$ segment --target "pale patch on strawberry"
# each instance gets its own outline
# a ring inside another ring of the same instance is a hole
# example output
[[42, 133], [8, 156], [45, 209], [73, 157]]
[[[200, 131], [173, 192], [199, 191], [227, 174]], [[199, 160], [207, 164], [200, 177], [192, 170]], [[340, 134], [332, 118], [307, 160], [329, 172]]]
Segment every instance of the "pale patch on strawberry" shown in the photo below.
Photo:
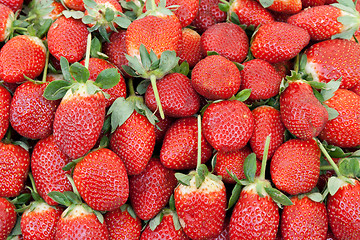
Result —
[[83, 205], [77, 205], [73, 208], [68, 208], [62, 213], [61, 218], [72, 219], [74, 219], [83, 216], [87, 215], [91, 215], [92, 213], [86, 210]]
[[318, 63], [311, 62], [307, 62], [306, 66], [305, 67], [305, 72], [306, 72], [310, 75], [312, 76], [313, 81], [319, 82], [320, 81], [316, 70], [317, 64]]
[[37, 37], [32, 36], [28, 36], [28, 38], [34, 42], [36, 44], [41, 47], [42, 47], [43, 50], [45, 54], [46, 52], [46, 48], [41, 39]]
[[[249, 194], [258, 194], [258, 192], [256, 188], [257, 185], [255, 184], [250, 184], [246, 186], [241, 190], [248, 193]], [[262, 196], [265, 197], [271, 198], [269, 194], [265, 191], [261, 191]]]
[[40, 213], [45, 212], [52, 208], [51, 206], [44, 202], [41, 202], [37, 204], [35, 209], [31, 210], [30, 209], [30, 208], [25, 211], [24, 214], [26, 214], [30, 212], [36, 213]]
[[15, 20], [15, 16], [13, 12], [10, 12], [9, 15], [8, 19], [5, 26], [4, 37], [5, 35], [4, 39], [8, 37], [11, 33], [12, 30], [13, 20]]
[[196, 192], [200, 193], [209, 194], [213, 192], [219, 191], [224, 187], [223, 183], [219, 180], [220, 181], [213, 181], [215, 180], [208, 177], [205, 177], [205, 179], [203, 183], [201, 184], [200, 188], [196, 188], [196, 183], [195, 176], [193, 176], [190, 182], [190, 185], [188, 186], [184, 186], [181, 188], [180, 189], [179, 193], [184, 195], [189, 194], [193, 193], [191, 192]]

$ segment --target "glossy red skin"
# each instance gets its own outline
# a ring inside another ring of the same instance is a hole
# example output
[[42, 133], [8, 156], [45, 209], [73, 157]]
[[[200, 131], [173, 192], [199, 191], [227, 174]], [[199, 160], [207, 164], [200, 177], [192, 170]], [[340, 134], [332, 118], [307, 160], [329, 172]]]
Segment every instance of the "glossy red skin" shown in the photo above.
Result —
[[51, 7], [55, 7], [54, 8], [49, 14], [44, 17], [44, 18], [48, 17], [55, 21], [57, 18], [61, 16], [62, 11], [66, 10], [66, 8], [59, 2], [58, 2], [55, 1], [51, 3]]
[[318, 137], [322, 140], [326, 140], [328, 144], [335, 145], [340, 147], [347, 148], [355, 147], [360, 145], [360, 123], [359, 119], [360, 109], [360, 96], [356, 94], [351, 91], [344, 89], [338, 89], [333, 97], [326, 101], [325, 100], [325, 104], [334, 109], [337, 110], [340, 115], [336, 118], [328, 121], [323, 130]]
[[273, 4], [267, 8], [270, 10], [277, 12], [289, 14], [294, 14], [301, 11], [302, 7], [302, 3], [301, 0], [294, 0], [286, 1], [278, 0], [274, 0]]
[[166, 2], [166, 6], [179, 5], [179, 7], [174, 11], [173, 12], [178, 18], [181, 24], [181, 28], [185, 28], [187, 26], [191, 24], [191, 23], [195, 18], [198, 12], [199, 8], [199, 1], [197, 0], [169, 0], [167, 1]]
[[49, 209], [41, 211], [39, 211], [37, 206], [33, 211], [26, 211], [22, 214], [21, 221], [21, 229], [22, 235], [24, 240], [55, 240], [56, 225], [60, 218], [63, 209], [57, 208], [53, 208], [49, 206]]
[[80, 195], [84, 200], [92, 209], [100, 211], [109, 211], [114, 210], [122, 205], [127, 201], [129, 194], [129, 182], [125, 167], [122, 161], [115, 153], [110, 150], [105, 148], [101, 148], [86, 155], [74, 168], [73, 177], [75, 185]]
[[[197, 138], [198, 130], [197, 121], [196, 117], [189, 117], [185, 118], [177, 119], [170, 127], [166, 132], [160, 152], [160, 159], [163, 165], [167, 168], [178, 170], [192, 169], [196, 167], [197, 163]], [[212, 154], [212, 148], [210, 144], [206, 141], [202, 134], [201, 141], [201, 163], [205, 163], [211, 158]]]
[[119, 126], [112, 134], [110, 138], [110, 147], [121, 159], [124, 162], [128, 175], [135, 175], [139, 174], [144, 170], [152, 155], [154, 150], [155, 144], [155, 134], [154, 125], [152, 125], [146, 117], [134, 111], [130, 117], [125, 121], [123, 125]]
[[359, 200], [360, 194], [360, 185], [359, 181], [355, 180], [355, 184], [353, 185], [348, 184], [341, 187], [333, 196], [329, 195], [328, 197], [327, 206], [329, 221], [329, 225], [334, 235], [338, 239], [342, 239], [355, 240], [360, 238], [359, 224], [360, 222], [360, 204]]
[[201, 42], [201, 37], [195, 30], [188, 28], [183, 28], [182, 31], [182, 40], [179, 46], [179, 59], [180, 57], [179, 63], [181, 63], [185, 61], [188, 63], [190, 68], [193, 68], [203, 57], [203, 55], [201, 49], [200, 40]]
[[15, 145], [10, 143], [8, 144], [0, 142], [0, 197], [15, 197], [19, 195], [24, 188], [30, 166], [30, 156], [28, 151], [18, 145]]
[[155, 131], [156, 144], [162, 144], [166, 132], [175, 120], [174, 118], [169, 117], [165, 116], [165, 117], [163, 120], [160, 116], [159, 112], [156, 112], [155, 114], [158, 119], [158, 122], [156, 122]]
[[288, 206], [284, 206], [281, 217], [281, 223], [280, 227], [282, 238], [283, 240], [294, 239], [308, 239], [310, 240], [325, 239], [328, 229], [328, 220], [326, 207], [324, 203], [320, 202], [315, 202], [311, 200], [307, 197], [300, 199], [296, 196], [291, 198], [294, 205]]
[[202, 125], [203, 134], [207, 141], [217, 150], [227, 152], [239, 150], [247, 144], [253, 134], [254, 128], [254, 118], [249, 108], [242, 102], [235, 100], [227, 100], [210, 104], [203, 114]]
[[241, 63], [246, 57], [248, 52], [249, 44], [249, 40], [244, 30], [239, 26], [235, 24], [230, 22], [224, 23], [218, 23], [214, 25], [209, 27], [201, 36], [201, 46], [204, 56], [206, 56], [208, 51], [214, 51], [233, 62]]
[[343, 28], [343, 24], [337, 21], [337, 18], [342, 15], [341, 10], [333, 6], [329, 5], [321, 5], [323, 6], [318, 6], [310, 8], [305, 9], [302, 11], [294, 15], [287, 19], [287, 22], [302, 28], [308, 31], [312, 40], [317, 41], [321, 41], [326, 40], [331, 38], [331, 36], [342, 32], [341, 28]]
[[[109, 94], [111, 98], [105, 99], [106, 107], [110, 107], [113, 102], [119, 97], [126, 97], [126, 84], [123, 76], [121, 75], [120, 74], [120, 79], [118, 83], [113, 87], [109, 89], [102, 89], [102, 91]], [[88, 69], [90, 73], [89, 80], [95, 81], [100, 72], [101, 72], [106, 69], [115, 68], [115, 66], [103, 59], [97, 58], [89, 58], [89, 64]], [[85, 60], [79, 62], [83, 65], [85, 65]]]
[[280, 107], [281, 119], [286, 128], [294, 135], [303, 140], [308, 140], [318, 136], [323, 129], [328, 120], [328, 113], [326, 109], [315, 96], [311, 86], [303, 80], [300, 81], [290, 82], [287, 88], [280, 94]]
[[3, 240], [7, 239], [7, 238], [11, 232], [16, 223], [17, 217], [17, 215], [15, 211], [15, 206], [6, 199], [7, 198], [0, 197], [0, 239]]
[[319, 178], [320, 170], [320, 158], [321, 152], [317, 144], [313, 139], [306, 141], [298, 139], [292, 139], [281, 145], [276, 151], [271, 159], [270, 168], [271, 177], [273, 182], [278, 189], [292, 195], [310, 192], [316, 185]]
[[309, 43], [310, 37], [309, 33], [305, 30], [296, 26], [287, 23], [279, 22], [275, 22], [263, 25], [262, 25], [257, 32], [254, 37], [250, 49], [254, 57], [260, 59], [267, 61], [271, 63], [275, 63], [284, 61], [289, 60], [295, 57]]
[[169, 16], [167, 15], [162, 17], [149, 15], [143, 18], [135, 20], [131, 23], [127, 29], [126, 34], [125, 41], [127, 53], [131, 56], [140, 56], [139, 52], [139, 48], [142, 43], [150, 53], [151, 48], [158, 57], [166, 50], [178, 52], [181, 40], [182, 34], [180, 22], [178, 18], [174, 15]]
[[167, 214], [163, 216], [162, 220], [158, 226], [153, 231], [150, 229], [150, 225], [147, 225], [143, 232], [142, 232], [140, 240], [161, 240], [165, 239], [180, 240], [188, 240], [189, 238], [184, 232], [182, 229], [176, 230], [174, 226], [173, 219], [173, 215], [171, 214]]
[[229, 226], [230, 218], [226, 218], [224, 223], [222, 232], [216, 237], [208, 239], [211, 240], [229, 240]]
[[81, 60], [85, 54], [86, 50], [86, 45], [88, 33], [87, 27], [80, 19], [66, 18], [63, 16], [57, 19], [50, 27], [47, 35], [48, 45], [49, 52], [59, 61], [62, 56], [67, 59], [69, 63], [73, 63]]
[[[222, 151], [217, 152], [216, 163], [214, 170], [216, 174], [217, 175], [221, 176], [224, 183], [234, 184], [236, 183], [234, 179], [228, 174], [227, 170], [230, 172], [234, 173], [237, 177], [239, 179], [244, 179], [246, 178], [243, 170], [245, 158], [250, 154], [252, 153], [251, 149], [249, 147], [245, 146], [245, 147], [237, 151], [231, 152], [220, 152]], [[257, 168], [256, 175], [259, 175], [261, 166], [261, 162], [257, 160]]]
[[53, 135], [50, 136], [37, 142], [33, 150], [31, 157], [31, 170], [35, 183], [37, 191], [42, 198], [50, 205], [56, 205], [58, 204], [47, 195], [49, 192], [56, 191], [61, 192], [68, 191], [72, 191], [72, 187], [65, 174], [71, 174], [71, 170], [67, 171], [61, 170], [65, 165], [71, 162], [71, 159], [61, 152], [58, 146], [56, 145], [55, 140]]
[[240, 23], [248, 26], [252, 25], [256, 27], [257, 27], [261, 24], [265, 24], [269, 23], [274, 22], [274, 18], [271, 12], [270, 13], [267, 9], [263, 8], [259, 2], [254, 0], [236, 0], [231, 3], [230, 8], [230, 13], [234, 13], [238, 16]]
[[71, 158], [76, 159], [83, 156], [94, 147], [101, 131], [105, 117], [105, 98], [103, 93], [99, 92], [94, 95], [81, 96], [76, 92], [68, 97], [63, 98], [56, 111], [53, 126], [53, 135], [55, 136], [55, 140], [61, 151]]
[[234, 63], [222, 56], [218, 55], [212, 55], [206, 57], [196, 64], [191, 74], [191, 82], [194, 88], [198, 93], [206, 98], [211, 100], [228, 99], [238, 92], [240, 88], [241, 80], [240, 72]]
[[60, 102], [59, 100], [56, 101], [48, 100], [43, 97], [44, 91], [48, 84], [49, 83], [38, 84], [28, 81], [16, 88], [11, 104], [10, 111], [10, 124], [21, 136], [32, 139], [42, 139], [48, 137], [52, 133], [53, 127], [53, 123], [55, 116], [55, 112], [57, 107]]
[[151, 159], [147, 165], [144, 171], [138, 175], [132, 176], [129, 179], [130, 198], [130, 202], [136, 214], [140, 219], [145, 220], [149, 220], [156, 216], [167, 204], [172, 193], [177, 184], [177, 180], [175, 177], [175, 171], [165, 168], [158, 159]]
[[17, 11], [22, 9], [23, 3], [25, 1], [21, 0], [0, 0], [0, 4], [3, 4], [12, 10], [14, 13], [17, 12]]
[[[198, 112], [200, 108], [200, 95], [196, 92], [191, 84], [190, 79], [186, 76], [182, 74], [178, 73], [172, 73], [165, 76], [165, 77], [157, 81], [156, 85], [159, 93], [160, 100], [164, 113], [166, 116], [178, 118], [191, 116]], [[157, 106], [153, 89], [153, 88], [150, 84], [147, 88], [144, 99], [146, 104], [151, 111], [155, 112], [158, 107]]]
[[[244, 69], [240, 71], [241, 77], [241, 83], [240, 90], [247, 89], [251, 89], [251, 94], [249, 98], [251, 100], [264, 100], [278, 95], [281, 82], [282, 78], [273, 66], [269, 63], [263, 60], [259, 59], [254, 59], [247, 62], [243, 63]], [[260, 68], [263, 71], [259, 71]]]
[[270, 106], [265, 105], [255, 108], [252, 112], [254, 117], [255, 123], [254, 131], [252, 136], [249, 141], [251, 149], [256, 155], [257, 159], [261, 160], [263, 157], [264, 148], [266, 139], [266, 137], [270, 135], [271, 139], [268, 151], [268, 161], [272, 157], [276, 150], [284, 141], [285, 127], [281, 121], [280, 112], [276, 109]]
[[139, 217], [133, 218], [127, 211], [123, 211], [119, 208], [112, 211], [108, 212], [104, 215], [104, 219], [106, 223], [109, 232], [109, 236], [110, 236], [109, 240], [125, 239], [132, 240], [136, 240], [140, 239], [141, 232], [142, 226], [141, 220]]
[[201, 34], [206, 31], [209, 27], [217, 23], [221, 22], [225, 22], [227, 14], [219, 9], [218, 4], [222, 2], [219, 0], [200, 0], [199, 10], [195, 18], [191, 24], [199, 34]]
[[25, 35], [19, 35], [14, 37], [7, 42], [5, 44], [1, 49], [0, 54], [0, 80], [10, 83], [18, 83], [22, 82], [26, 80], [24, 76], [25, 75], [30, 78], [34, 79], [39, 76], [42, 72], [45, 65], [45, 51], [44, 46], [36, 42], [41, 40], [36, 37], [32, 37]]
[[84, 12], [86, 10], [84, 4], [85, 3], [81, 0], [64, 0], [64, 4], [69, 8], [73, 10], [80, 11]]
[[5, 135], [8, 129], [9, 125], [10, 111], [11, 99], [11, 95], [9, 91], [4, 87], [1, 84], [0, 86], [0, 139], [2, 139]]
[[[344, 88], [348, 89], [353, 87], [360, 82], [360, 60], [358, 56], [360, 55], [360, 46], [356, 42], [342, 39], [335, 39], [331, 40], [322, 41], [313, 45], [305, 51], [307, 58], [307, 64], [315, 64], [310, 69], [315, 72], [314, 76], [311, 72], [313, 78], [321, 82], [328, 82], [334, 79], [336, 80], [342, 77], [340, 88]], [[309, 73], [305, 66], [305, 71]]]
[[7, 28], [6, 30], [8, 24], [12, 21], [11, 19], [14, 15], [13, 11], [8, 7], [5, 5], [1, 3], [0, 4], [0, 42], [2, 42], [8, 37], [8, 33], [6, 33]]
[[230, 240], [264, 239], [264, 240], [271, 239], [275, 239], [278, 230], [279, 222], [279, 212], [278, 207], [274, 201], [268, 196], [261, 198], [258, 194], [251, 190], [244, 190], [244, 188], [241, 192], [240, 197], [235, 206], [232, 213], [230, 221], [229, 230]]

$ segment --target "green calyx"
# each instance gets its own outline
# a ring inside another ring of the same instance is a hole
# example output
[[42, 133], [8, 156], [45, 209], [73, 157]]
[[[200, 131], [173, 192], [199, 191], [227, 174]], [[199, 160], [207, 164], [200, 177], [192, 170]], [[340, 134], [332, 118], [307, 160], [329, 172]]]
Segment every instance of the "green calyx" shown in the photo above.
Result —
[[152, 231], [153, 231], [159, 226], [165, 215], [171, 215], [173, 219], [173, 223], [176, 231], [180, 230], [181, 228], [180, 222], [177, 214], [176, 211], [166, 208], [163, 209], [163, 210], [152, 219], [149, 222], [149, 226]]
[[146, 6], [146, 12], [137, 17], [140, 19], [150, 15], [156, 16], [173, 15], [173, 11], [175, 11], [179, 6], [180, 5], [176, 5], [166, 6], [166, 0], [160, 0], [159, 4], [157, 5], [156, 6], [155, 0], [147, 0], [146, 3], [145, 8]]
[[342, 14], [342, 16], [337, 17], [337, 21], [343, 24], [343, 28], [341, 31], [341, 33], [333, 35], [331, 38], [332, 39], [340, 38], [345, 39], [351, 39], [356, 31], [359, 29], [360, 25], [360, 13], [356, 10], [356, 6], [354, 2], [351, 0], [338, 0], [338, 3], [336, 3], [330, 4], [333, 6], [341, 10]]

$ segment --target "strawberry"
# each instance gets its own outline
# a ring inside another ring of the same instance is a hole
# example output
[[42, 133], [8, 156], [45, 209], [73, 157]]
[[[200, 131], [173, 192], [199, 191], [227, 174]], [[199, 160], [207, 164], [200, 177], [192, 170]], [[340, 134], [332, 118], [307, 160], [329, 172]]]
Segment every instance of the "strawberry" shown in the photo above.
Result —
[[107, 227], [109, 232], [110, 240], [123, 239], [136, 240], [140, 239], [141, 229], [141, 219], [135, 215], [133, 211], [129, 205], [124, 204], [123, 206], [112, 211], [107, 212], [104, 217]]
[[[177, 224], [175, 224], [174, 218], [178, 218], [177, 217], [174, 212], [169, 209], [163, 209], [163, 211], [158, 215], [161, 215], [161, 222], [157, 224], [159, 225], [152, 224], [152, 221], [157, 219], [155, 219], [151, 220], [142, 233], [141, 236], [140, 240], [160, 240], [164, 239], [183, 240], [188, 240], [189, 238], [184, 232], [181, 227], [178, 222], [180, 220], [177, 220]], [[155, 227], [152, 226], [155, 225]]]
[[20, 10], [21, 10], [24, 2], [23, 0], [0, 0], [0, 4], [2, 4], [8, 7], [9, 8], [15, 13]]
[[166, 132], [170, 127], [175, 120], [175, 119], [170, 117], [166, 117], [163, 119], [162, 120], [158, 112], [156, 112], [155, 115], [158, 119], [158, 122], [156, 122], [155, 132], [156, 144], [162, 144]]
[[343, 38], [350, 39], [353, 35], [360, 27], [360, 15], [358, 11], [356, 11], [355, 6], [352, 0], [341, 0], [337, 3], [332, 5], [323, 5], [305, 9], [302, 11], [288, 18], [287, 22], [307, 30], [310, 34], [311, 40], [319, 41], [326, 40], [332, 38]]
[[15, 20], [15, 16], [12, 10], [4, 4], [0, 3], [0, 42], [2, 42], [9, 38], [9, 37], [11, 33], [11, 26], [13, 23], [14, 18]]
[[167, 0], [166, 2], [166, 6], [178, 5], [179, 7], [173, 12], [178, 18], [181, 24], [181, 28], [183, 28], [183, 29], [187, 26], [191, 24], [191, 23], [195, 18], [198, 12], [199, 8], [200, 1], [194, 0]]
[[[293, 58], [309, 43], [310, 37], [307, 31], [303, 29], [293, 25], [287, 23], [279, 22], [275, 22], [267, 24], [260, 26], [260, 27], [253, 37], [253, 40], [250, 49], [254, 57], [267, 61], [271, 63], [275, 63], [284, 61], [289, 60]], [[273, 44], [269, 44], [270, 41]]]
[[275, 152], [271, 160], [270, 171], [272, 181], [278, 189], [293, 195], [310, 192], [315, 186], [319, 178], [320, 170], [320, 157], [321, 153], [319, 148], [313, 139], [308, 140], [292, 139], [282, 144]]
[[320, 42], [313, 45], [305, 51], [307, 59], [305, 68], [305, 73], [309, 74], [314, 81], [323, 82], [327, 83], [332, 80], [338, 80], [341, 76], [341, 83], [340, 88], [352, 88], [359, 82], [360, 76], [360, 60], [358, 57], [360, 53], [360, 45], [352, 41], [340, 39], [333, 39]]
[[274, 18], [271, 12], [268, 11], [268, 10], [261, 6], [261, 5], [258, 1], [254, 0], [235, 0], [231, 3], [228, 14], [231, 16], [232, 13], [235, 13], [240, 23], [245, 25], [248, 26], [252, 26], [257, 27], [261, 24], [262, 25], [269, 23], [274, 22]]
[[8, 129], [9, 125], [10, 111], [11, 95], [9, 91], [4, 87], [1, 84], [0, 87], [0, 139], [2, 139], [5, 135]]
[[353, 87], [348, 90], [350, 90], [357, 94], [358, 95], [360, 95], [360, 82], [358, 83]]
[[228, 22], [229, 23], [218, 23], [209, 27], [201, 36], [201, 48], [205, 56], [209, 51], [213, 51], [226, 58], [231, 61], [240, 63], [244, 60], [247, 55], [249, 46], [249, 40], [244, 30], [236, 24]]
[[[241, 76], [241, 85], [240, 90], [247, 89], [251, 89], [251, 94], [249, 98], [251, 100], [264, 100], [278, 95], [280, 86], [282, 79], [274, 67], [269, 63], [263, 60], [259, 59], [254, 59], [243, 63], [244, 69], [240, 72]], [[262, 71], [258, 71], [258, 69], [262, 69]]]
[[293, 205], [289, 206], [285, 206], [281, 215], [281, 222], [280, 229], [283, 240], [290, 239], [325, 239], [327, 233], [328, 225], [328, 220], [326, 207], [324, 203], [320, 202], [315, 202], [305, 195], [306, 196], [295, 196], [291, 198]]
[[6, 42], [5, 45], [1, 48], [0, 55], [0, 79], [6, 82], [13, 83], [18, 83], [22, 82], [26, 80], [24, 75], [32, 79], [34, 79], [41, 74], [43, 70], [45, 65], [46, 56], [46, 49], [42, 41], [38, 38], [25, 35], [19, 35]]
[[50, 135], [52, 132], [53, 123], [56, 109], [60, 101], [54, 101], [45, 99], [43, 96], [44, 91], [48, 83], [42, 83], [27, 81], [19, 86], [14, 93], [10, 109], [10, 125], [22, 136], [32, 139], [43, 139]]
[[63, 2], [66, 7], [71, 9], [73, 10], [80, 11], [84, 12], [86, 10], [85, 7], [84, 2], [81, 0], [64, 0]]
[[[163, 110], [165, 115], [171, 117], [177, 117], [177, 118], [190, 116], [194, 114], [199, 111], [200, 105], [200, 95], [196, 92], [192, 86], [189, 78], [184, 75], [180, 73], [172, 73], [166, 75], [163, 79], [158, 80], [156, 84]], [[155, 111], [157, 107], [154, 91], [152, 86], [150, 84], [147, 88], [145, 95], [145, 103], [151, 111]]]
[[289, 14], [293, 14], [301, 11], [302, 9], [302, 1], [300, 0], [293, 0], [287, 1], [281, 0], [261, 1], [259, 0], [262, 6], [272, 11], [277, 12]]
[[226, 13], [220, 10], [218, 5], [222, 2], [219, 0], [202, 0], [200, 1], [199, 2], [199, 9], [197, 14], [195, 18], [191, 24], [191, 26], [194, 26], [196, 30], [199, 34], [201, 34], [206, 31], [209, 27], [217, 23], [224, 22], [226, 21]]
[[30, 157], [29, 152], [20, 146], [9, 143], [0, 142], [0, 160], [1, 164], [0, 179], [0, 197], [15, 197], [19, 195], [24, 188], [30, 165]]
[[[188, 117], [186, 118], [177, 119], [170, 127], [167, 131], [164, 138], [160, 152], [160, 159], [162, 164], [167, 168], [179, 170], [192, 169], [196, 167], [196, 155], [198, 150], [197, 141], [197, 122], [195, 117]], [[212, 155], [212, 148], [202, 134], [201, 141], [201, 163], [204, 163], [210, 159]]]
[[183, 28], [182, 31], [182, 40], [180, 43], [179, 47], [179, 51], [180, 63], [187, 61], [189, 65], [190, 68], [192, 68], [203, 58], [203, 54], [202, 54], [200, 42], [201, 40], [201, 36], [195, 30], [188, 28]]
[[224, 223], [222, 232], [216, 237], [208, 239], [211, 240], [229, 240], [229, 225], [230, 219], [228, 218], [226, 218]]
[[291, 81], [286, 89], [280, 94], [280, 107], [281, 119], [287, 129], [293, 134], [299, 138], [304, 140], [308, 140], [319, 135], [319, 134], [324, 128], [329, 118], [327, 110], [315, 96], [311, 87], [306, 81], [300, 80]]
[[326, 140], [329, 144], [334, 145], [341, 147], [348, 148], [355, 147], [360, 145], [360, 124], [357, 116], [359, 115], [360, 107], [360, 96], [353, 92], [349, 90], [343, 89], [338, 89], [330, 99], [324, 102], [328, 106], [335, 109], [339, 114], [339, 116], [327, 122], [323, 131], [319, 135], [320, 140]]
[[129, 182], [124, 164], [116, 154], [110, 150], [105, 148], [101, 148], [86, 155], [74, 168], [73, 177], [75, 185], [80, 195], [84, 200], [92, 209], [102, 211], [111, 211], [121, 206], [127, 201], [129, 194]]
[[49, 52], [57, 59], [60, 60], [61, 57], [65, 57], [68, 61], [68, 62], [73, 63], [81, 60], [86, 52], [86, 42], [88, 34], [89, 33], [85, 24], [80, 21], [82, 20], [71, 18], [66, 18], [65, 16], [61, 16], [55, 21], [53, 23], [50, 27], [47, 34]]
[[38, 141], [35, 146], [32, 153], [31, 158], [31, 171], [34, 177], [35, 185], [39, 195], [44, 199], [44, 201], [50, 205], [57, 205], [57, 203], [50, 198], [47, 194], [50, 192], [55, 191], [63, 192], [72, 190], [71, 184], [66, 177], [66, 174], [70, 174], [70, 170], [66, 171], [62, 170], [65, 165], [71, 162], [71, 159], [61, 152], [58, 146], [56, 145], [55, 140], [53, 135], [51, 135], [46, 138]]
[[17, 216], [15, 210], [15, 206], [5, 198], [0, 197], [0, 239], [3, 240], [7, 239], [7, 238], [16, 224]]
[[225, 152], [238, 150], [244, 147], [250, 139], [254, 130], [254, 118], [249, 108], [244, 103], [237, 100], [226, 100], [221, 102], [212, 103], [208, 106], [203, 115], [203, 121], [202, 125], [204, 137], [216, 150]]
[[236, 65], [232, 62], [224, 57], [219, 55], [213, 55], [205, 58], [198, 62], [194, 68], [191, 74], [191, 82], [195, 90], [201, 95], [210, 100], [227, 99], [231, 97], [238, 92], [240, 87], [241, 81], [240, 72]]

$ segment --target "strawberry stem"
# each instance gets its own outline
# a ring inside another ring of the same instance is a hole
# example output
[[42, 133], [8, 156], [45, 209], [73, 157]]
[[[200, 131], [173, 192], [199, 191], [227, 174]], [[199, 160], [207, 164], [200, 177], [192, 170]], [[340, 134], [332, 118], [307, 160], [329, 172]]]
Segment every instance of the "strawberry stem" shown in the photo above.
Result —
[[324, 165], [326, 166], [321, 166], [320, 169], [320, 171], [324, 171], [333, 170], [335, 169], [330, 165]]
[[198, 129], [197, 140], [197, 165], [196, 169], [198, 170], [200, 165], [201, 165], [201, 139], [202, 135], [201, 122], [201, 117], [200, 113], [197, 117], [197, 125]]
[[46, 83], [47, 74], [48, 70], [49, 56], [49, 52], [47, 49], [46, 54], [46, 60], [44, 69], [42, 79], [42, 83]]
[[128, 81], [128, 86], [129, 96], [135, 96], [135, 94], [136, 96], [134, 87], [133, 82], [133, 78], [130, 78]]
[[91, 47], [91, 33], [89, 33], [87, 39], [86, 55], [85, 56], [85, 66], [88, 70], [89, 64], [90, 55]]
[[261, 170], [259, 178], [261, 180], [265, 180], [265, 176], [267, 160], [268, 156], [268, 151], [270, 143], [270, 135], [266, 137], [265, 145], [264, 150], [262, 162]]
[[66, 174], [66, 176], [68, 179], [73, 189], [73, 191], [79, 198], [80, 200], [81, 198], [81, 197], [76, 187], [73, 179], [70, 175]]
[[338, 167], [331, 157], [322, 144], [319, 140], [314, 138], [315, 141], [317, 142], [319, 147], [324, 155], [327, 159], [330, 164], [337, 175], [338, 177], [342, 176]]
[[156, 102], [159, 110], [160, 117], [163, 119], [165, 118], [164, 114], [160, 100], [159, 94], [158, 91], [156, 84], [156, 77], [153, 73], [150, 77], [151, 84], [153, 88], [154, 93]]

